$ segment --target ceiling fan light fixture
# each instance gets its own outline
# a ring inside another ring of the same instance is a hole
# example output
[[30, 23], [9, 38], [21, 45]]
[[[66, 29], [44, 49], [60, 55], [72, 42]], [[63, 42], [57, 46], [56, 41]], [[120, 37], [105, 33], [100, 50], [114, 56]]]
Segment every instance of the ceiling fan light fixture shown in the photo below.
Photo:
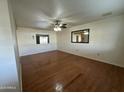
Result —
[[55, 26], [54, 31], [58, 31], [56, 27]]
[[53, 27], [54, 31], [60, 31], [64, 28], [68, 28], [65, 26], [68, 24], [63, 24], [60, 20], [56, 20], [54, 25], [54, 29]]
[[59, 26], [55, 26], [57, 27], [54, 27], [54, 31], [61, 31], [61, 28]]
[[58, 31], [61, 31], [61, 29], [62, 28], [58, 27]]

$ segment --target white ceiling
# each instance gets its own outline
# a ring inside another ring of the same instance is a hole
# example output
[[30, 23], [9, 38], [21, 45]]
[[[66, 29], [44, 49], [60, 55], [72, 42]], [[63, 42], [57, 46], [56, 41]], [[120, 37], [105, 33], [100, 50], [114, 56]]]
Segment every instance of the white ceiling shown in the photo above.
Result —
[[112, 12], [112, 15], [109, 16], [121, 15], [120, 14], [124, 13], [124, 0], [13, 0], [12, 3], [14, 14], [16, 20], [16, 24], [17, 26], [26, 27], [36, 28], [45, 29], [52, 29], [52, 25], [51, 24], [53, 20], [58, 19], [62, 20], [63, 23], [67, 23], [68, 25], [68, 27], [70, 27], [86, 23], [96, 20], [102, 19], [106, 17], [101, 15], [110, 12]]

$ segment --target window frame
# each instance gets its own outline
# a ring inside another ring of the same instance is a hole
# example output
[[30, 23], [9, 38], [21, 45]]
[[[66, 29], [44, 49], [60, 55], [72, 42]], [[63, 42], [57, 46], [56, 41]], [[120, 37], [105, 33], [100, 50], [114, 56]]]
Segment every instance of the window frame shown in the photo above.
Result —
[[41, 44], [40, 41], [40, 37], [48, 37], [47, 44], [51, 43], [49, 41], [49, 35], [40, 34], [36, 34], [36, 44]]
[[[84, 30], [80, 30], [72, 31], [71, 34], [71, 43], [87, 43], [88, 44], [90, 40], [89, 36], [90, 38], [90, 29], [82, 29]], [[88, 41], [86, 42], [73, 42], [73, 33], [76, 32], [80, 32], [81, 31], [82, 32], [87, 31], [89, 33], [88, 36]]]

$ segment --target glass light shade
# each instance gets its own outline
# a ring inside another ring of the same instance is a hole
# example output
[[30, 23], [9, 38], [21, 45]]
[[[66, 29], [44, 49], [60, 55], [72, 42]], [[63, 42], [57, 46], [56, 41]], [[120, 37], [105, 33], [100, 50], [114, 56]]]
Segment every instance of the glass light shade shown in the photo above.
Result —
[[61, 28], [59, 26], [55, 26], [57, 27], [54, 27], [54, 31], [61, 31]]
[[60, 27], [56, 28], [59, 30], [57, 31], [61, 31], [61, 28]]
[[58, 30], [55, 26], [54, 31], [58, 31]]

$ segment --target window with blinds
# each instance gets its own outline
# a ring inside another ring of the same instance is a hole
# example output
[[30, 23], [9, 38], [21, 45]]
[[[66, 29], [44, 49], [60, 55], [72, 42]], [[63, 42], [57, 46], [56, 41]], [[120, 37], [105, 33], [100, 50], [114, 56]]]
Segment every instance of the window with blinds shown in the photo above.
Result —
[[44, 35], [36, 34], [36, 44], [49, 44], [49, 35]]

